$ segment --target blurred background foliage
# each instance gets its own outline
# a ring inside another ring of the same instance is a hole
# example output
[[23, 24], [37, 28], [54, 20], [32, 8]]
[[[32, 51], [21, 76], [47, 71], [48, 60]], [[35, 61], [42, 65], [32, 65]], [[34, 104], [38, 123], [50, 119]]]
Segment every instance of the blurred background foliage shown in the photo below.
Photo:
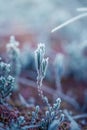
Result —
[[[37, 46], [36, 44], [40, 42], [45, 42], [45, 43], [47, 50], [47, 55], [51, 55], [49, 56], [54, 59], [56, 54], [60, 52], [70, 56], [68, 60], [67, 59], [68, 68], [70, 73], [79, 73], [76, 75], [79, 75], [81, 69], [82, 74], [83, 73], [87, 70], [86, 63], [87, 65], [86, 55], [85, 55], [87, 51], [87, 17], [85, 17], [74, 22], [68, 25], [53, 33], [51, 33], [51, 30], [57, 26], [74, 17], [78, 15], [84, 13], [76, 10], [79, 8], [87, 7], [87, 0], [64, 0], [66, 1], [60, 0], [11, 0], [4, 1], [6, 0], [0, 0], [0, 50], [4, 52], [6, 43], [9, 41], [9, 36], [13, 34], [20, 43], [20, 47], [24, 49], [22, 49], [23, 54], [22, 52], [22, 57], [25, 57], [27, 63], [28, 57], [32, 51], [31, 48], [33, 48]], [[78, 60], [80, 64], [79, 69], [77, 69], [78, 64]], [[83, 74], [86, 79], [87, 75], [87, 74]], [[78, 57], [76, 59], [75, 55], [76, 56]], [[25, 56], [23, 56], [23, 55], [27, 55]]]
[[[10, 0], [4, 1], [6, 0], [0, 0], [0, 35], [8, 35], [14, 34], [19, 35], [29, 33], [33, 33], [37, 35], [37, 41], [40, 42], [38, 41], [44, 42], [44, 41], [48, 42], [49, 36], [52, 29], [57, 26], [69, 19], [79, 14], [80, 13], [76, 11], [76, 9], [82, 7], [86, 7], [87, 3], [87, 1], [85, 0], [64, 0], [66, 1], [60, 0], [20, 0]], [[83, 36], [83, 37], [87, 37], [86, 32], [87, 28], [86, 27], [87, 20], [85, 17], [84, 19], [77, 21], [64, 28], [60, 31], [55, 34], [51, 34], [53, 35], [50, 37], [54, 37], [52, 36], [55, 35], [56, 39], [62, 35], [62, 38], [66, 40], [67, 39], [70, 41], [74, 39], [75, 40], [76, 38], [76, 40]], [[59, 32], [59, 36], [58, 34]]]

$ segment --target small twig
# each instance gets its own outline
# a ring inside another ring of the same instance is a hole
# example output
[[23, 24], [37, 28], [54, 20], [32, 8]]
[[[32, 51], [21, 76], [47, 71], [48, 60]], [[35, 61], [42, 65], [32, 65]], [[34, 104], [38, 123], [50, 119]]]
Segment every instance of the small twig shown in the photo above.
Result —
[[53, 31], [51, 31], [52, 33], [68, 25], [69, 24], [74, 22], [82, 18], [87, 16], [87, 13], [82, 13], [84, 14], [81, 14], [72, 18], [68, 20], [62, 24], [58, 26], [51, 30]]

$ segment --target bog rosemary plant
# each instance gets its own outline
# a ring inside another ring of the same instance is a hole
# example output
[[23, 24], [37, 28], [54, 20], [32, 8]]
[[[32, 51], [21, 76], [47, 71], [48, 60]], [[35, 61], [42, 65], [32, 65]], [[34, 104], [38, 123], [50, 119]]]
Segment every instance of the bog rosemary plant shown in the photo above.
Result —
[[8, 97], [11, 93], [13, 89], [14, 85], [14, 78], [9, 74], [10, 72], [10, 64], [5, 63], [1, 61], [0, 62], [0, 103], [4, 103], [6, 99], [6, 97]]
[[[56, 99], [56, 101], [53, 105], [53, 106], [50, 105], [47, 97], [43, 95], [42, 86], [42, 82], [46, 74], [46, 72], [48, 64], [48, 58], [49, 57], [45, 58], [45, 45], [40, 43], [39, 45], [38, 43], [38, 47], [35, 52], [35, 61], [37, 73], [38, 74], [37, 79], [37, 83], [39, 95], [46, 104], [47, 105], [47, 109], [44, 116], [41, 121], [40, 124], [41, 129], [45, 130], [49, 129], [50, 130], [53, 128], [56, 130], [60, 124], [61, 122], [62, 120], [63, 122], [64, 117], [64, 113], [63, 115], [61, 110], [59, 110], [60, 106], [61, 100], [60, 98]], [[52, 123], [55, 122], [57, 123]], [[35, 116], [35, 113], [34, 114]]]
[[42, 118], [41, 123], [41, 128], [44, 130], [50, 130], [54, 129], [57, 130], [61, 123], [64, 119], [64, 114], [63, 114], [61, 109], [60, 111], [60, 106], [61, 100], [59, 97], [54, 104], [52, 104], [54, 105], [47, 108], [49, 109], [45, 112], [45, 116], [46, 117]]
[[37, 77], [37, 81], [38, 91], [39, 95], [42, 99], [44, 101], [48, 104], [46, 105], [49, 105], [47, 97], [46, 98], [43, 94], [42, 87], [42, 82], [46, 74], [46, 72], [48, 64], [48, 58], [49, 57], [45, 58], [45, 45], [43, 43], [39, 43], [41, 44], [38, 44], [38, 47], [35, 52], [35, 63], [38, 76]]
[[18, 82], [17, 84], [18, 80], [17, 82], [21, 69], [21, 65], [20, 58], [20, 51], [18, 47], [19, 46], [19, 42], [16, 41], [14, 36], [12, 36], [11, 35], [10, 40], [6, 47], [7, 47], [8, 56], [10, 65], [11, 65], [11, 75], [15, 77], [15, 82], [16, 80], [15, 85], [15, 86], [14, 90], [18, 89]]

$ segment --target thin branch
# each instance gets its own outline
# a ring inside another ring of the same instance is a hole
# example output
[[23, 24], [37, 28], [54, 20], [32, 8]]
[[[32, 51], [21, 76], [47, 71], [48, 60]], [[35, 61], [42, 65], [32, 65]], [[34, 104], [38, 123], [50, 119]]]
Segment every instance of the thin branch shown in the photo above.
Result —
[[81, 14], [72, 18], [68, 20], [62, 24], [58, 26], [51, 30], [53, 31], [51, 31], [52, 33], [68, 25], [69, 24], [74, 22], [82, 18], [87, 16], [87, 13], [82, 13], [84, 14]]

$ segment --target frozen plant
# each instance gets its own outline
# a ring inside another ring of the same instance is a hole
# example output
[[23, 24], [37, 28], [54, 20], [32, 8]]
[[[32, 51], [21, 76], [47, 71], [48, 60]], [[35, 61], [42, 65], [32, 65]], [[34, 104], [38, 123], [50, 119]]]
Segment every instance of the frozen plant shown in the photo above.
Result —
[[48, 58], [49, 57], [45, 58], [45, 45], [42, 43], [40, 43], [39, 45], [38, 43], [38, 47], [36, 51], [35, 52], [35, 57], [36, 69], [38, 74], [37, 78], [37, 82], [41, 87], [42, 83], [42, 82], [46, 74], [46, 72], [48, 64]]
[[41, 128], [44, 130], [48, 130], [46, 129], [50, 130], [54, 129], [57, 130], [59, 127], [61, 123], [64, 119], [64, 114], [63, 114], [61, 109], [60, 111], [60, 106], [61, 100], [59, 97], [54, 104], [53, 105], [53, 106], [48, 107], [48, 110], [46, 110], [45, 115], [44, 119], [43, 117], [42, 119], [40, 125], [41, 123]]
[[10, 40], [6, 47], [7, 47], [8, 56], [10, 65], [11, 65], [11, 75], [15, 77], [16, 82], [14, 83], [16, 83], [15, 86], [14, 90], [17, 89], [18, 89], [18, 83], [17, 85], [18, 80], [17, 82], [21, 69], [21, 65], [20, 56], [20, 51], [18, 47], [19, 46], [19, 42], [16, 41], [14, 36], [12, 36], [11, 35]]
[[[35, 52], [35, 61], [37, 73], [38, 74], [37, 78], [37, 82], [39, 95], [46, 104], [47, 105], [47, 109], [45, 113], [45, 115], [42, 119], [40, 123], [40, 125], [41, 129], [46, 130], [49, 128], [49, 130], [54, 127], [55, 129], [55, 127], [59, 128], [58, 127], [63, 120], [64, 118], [64, 113], [63, 115], [61, 110], [59, 110], [60, 106], [61, 100], [60, 98], [56, 99], [56, 101], [53, 105], [53, 106], [50, 105], [47, 97], [43, 95], [43, 92], [41, 86], [42, 88], [42, 82], [46, 74], [46, 72], [48, 64], [48, 58], [49, 57], [45, 58], [45, 45], [40, 43], [38, 46], [38, 47]], [[53, 122], [54, 122], [56, 121], [56, 126], [55, 126]], [[51, 126], [50, 127], [51, 122], [53, 125]], [[34, 114], [35, 116], [35, 113]]]
[[14, 78], [9, 74], [10, 72], [10, 64], [5, 63], [1, 61], [0, 62], [0, 103], [4, 103], [6, 99], [6, 97], [8, 97], [11, 93], [13, 89], [14, 85]]
[[43, 43], [39, 43], [41, 44], [38, 44], [38, 47], [35, 52], [35, 62], [37, 73], [38, 74], [37, 79], [38, 91], [39, 95], [42, 99], [44, 101], [48, 104], [46, 105], [49, 105], [47, 97], [44, 96], [43, 93], [41, 86], [42, 88], [42, 82], [46, 74], [46, 72], [48, 64], [48, 58], [49, 57], [45, 58], [45, 45]]

